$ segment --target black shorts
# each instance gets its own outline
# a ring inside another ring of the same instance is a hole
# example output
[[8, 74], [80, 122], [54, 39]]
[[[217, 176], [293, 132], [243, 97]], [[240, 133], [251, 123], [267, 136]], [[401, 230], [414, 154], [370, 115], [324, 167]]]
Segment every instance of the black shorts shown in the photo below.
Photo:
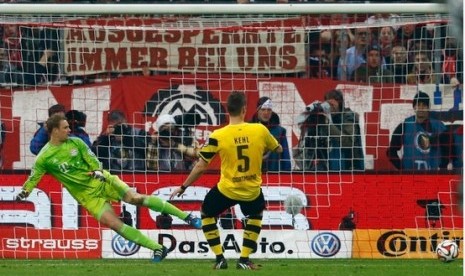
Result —
[[231, 207], [238, 204], [240, 206], [242, 213], [246, 216], [257, 216], [261, 215], [266, 206], [265, 203], [264, 196], [261, 190], [259, 196], [255, 200], [251, 201], [242, 201], [231, 199], [222, 194], [219, 190], [217, 186], [215, 186], [208, 192], [204, 200], [201, 208], [202, 214], [208, 217], [217, 217], [221, 214], [226, 210]]

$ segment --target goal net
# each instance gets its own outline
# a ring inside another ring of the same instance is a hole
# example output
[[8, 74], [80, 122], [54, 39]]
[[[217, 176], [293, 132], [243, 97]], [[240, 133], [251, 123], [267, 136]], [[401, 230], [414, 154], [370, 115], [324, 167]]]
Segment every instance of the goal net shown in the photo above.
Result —
[[[38, 5], [36, 9], [50, 8], [50, 13], [1, 13], [0, 20], [2, 43], [0, 47], [0, 119], [2, 123], [0, 146], [1, 173], [0, 178], [0, 257], [10, 258], [150, 258], [152, 252], [124, 239], [96, 222], [55, 179], [46, 175], [25, 202], [13, 202], [28, 175], [40, 146], [34, 142], [39, 128], [49, 115], [50, 107], [59, 104], [64, 106], [74, 135], [86, 140], [104, 166], [142, 194], [152, 194], [167, 200], [172, 190], [183, 183], [196, 161], [184, 149], [205, 144], [211, 132], [228, 123], [226, 97], [234, 90], [246, 91], [248, 103], [246, 120], [265, 124], [285, 148], [285, 154], [278, 157], [271, 154], [265, 156], [262, 188], [267, 204], [263, 217], [263, 227], [254, 258], [436, 258], [434, 251], [438, 242], [445, 239], [455, 240], [462, 250], [463, 228], [458, 189], [462, 180], [463, 105], [462, 101], [463, 61], [462, 49], [452, 32], [449, 17], [441, 10], [434, 14], [428, 14], [422, 5], [408, 5], [408, 12], [380, 13], [378, 5], [366, 11], [353, 5], [328, 11], [328, 5], [318, 5], [322, 12], [310, 12], [307, 4], [299, 14], [291, 5], [251, 5], [247, 13], [241, 5], [236, 12], [203, 14], [196, 9], [214, 10], [218, 5], [188, 5], [197, 12], [188, 13], [185, 6], [157, 5], [160, 12], [131, 12], [132, 5], [103, 5], [111, 12], [92, 12], [72, 13], [69, 5]], [[127, 204], [113, 204], [123, 220], [170, 249], [169, 259], [213, 257], [201, 230], [190, 230], [181, 219], [174, 218], [171, 225], [165, 226], [159, 213]], [[215, 159], [204, 176], [171, 203], [198, 216], [202, 199], [219, 178], [219, 160]], [[226, 257], [238, 257], [245, 217], [237, 205], [218, 218]], [[426, 101], [428, 96], [430, 124], [419, 129], [404, 124], [404, 120], [416, 120], [415, 109]], [[268, 108], [274, 112], [268, 120], [261, 111]], [[162, 13], [168, 6], [181, 12]], [[329, 103], [341, 109], [330, 111]], [[396, 133], [400, 124], [403, 136]]]

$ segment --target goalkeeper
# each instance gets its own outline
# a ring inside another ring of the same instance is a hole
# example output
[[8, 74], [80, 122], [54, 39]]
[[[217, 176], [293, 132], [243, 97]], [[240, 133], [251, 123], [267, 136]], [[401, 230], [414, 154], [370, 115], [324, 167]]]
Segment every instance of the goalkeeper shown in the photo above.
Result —
[[46, 122], [46, 127], [50, 140], [38, 154], [30, 174], [21, 191], [16, 197], [17, 201], [24, 200], [37, 185], [44, 174], [48, 173], [61, 182], [74, 198], [93, 216], [101, 223], [107, 226], [128, 240], [154, 251], [153, 262], [159, 262], [167, 256], [167, 248], [148, 238], [137, 229], [127, 225], [116, 215], [110, 202], [118, 202], [122, 201], [139, 206], [144, 206], [159, 212], [173, 215], [185, 221], [190, 225], [198, 229], [201, 229], [201, 220], [182, 211], [173, 205], [157, 197], [139, 194], [133, 190], [125, 183], [116, 176], [101, 170], [101, 164], [86, 144], [79, 138], [69, 136], [70, 130], [68, 122], [63, 115], [54, 114]]

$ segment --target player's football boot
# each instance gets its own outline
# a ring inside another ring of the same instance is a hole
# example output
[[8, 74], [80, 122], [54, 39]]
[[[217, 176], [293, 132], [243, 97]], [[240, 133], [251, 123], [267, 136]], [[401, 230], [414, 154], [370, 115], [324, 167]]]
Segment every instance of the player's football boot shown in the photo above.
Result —
[[154, 250], [153, 255], [152, 261], [156, 263], [160, 262], [166, 257], [168, 253], [168, 249], [164, 246], [162, 246], [162, 248]]
[[228, 267], [228, 266], [227, 262], [225, 258], [220, 259], [222, 260], [217, 261], [213, 267], [213, 269], [218, 270], [223, 269], [227, 269]]
[[237, 269], [246, 270], [258, 270], [259, 268], [260, 267], [254, 264], [254, 263], [249, 260], [248, 261], [242, 262], [243, 261], [238, 261], [236, 267]]
[[186, 223], [190, 225], [196, 229], [202, 229], [202, 223], [200, 218], [196, 217], [191, 214], [189, 214], [185, 220]]

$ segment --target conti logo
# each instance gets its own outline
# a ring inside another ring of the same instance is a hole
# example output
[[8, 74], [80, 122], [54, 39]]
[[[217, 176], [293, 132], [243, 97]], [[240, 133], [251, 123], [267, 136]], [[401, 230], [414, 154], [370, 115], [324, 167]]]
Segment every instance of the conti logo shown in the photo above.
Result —
[[410, 235], [403, 231], [388, 231], [380, 236], [377, 242], [377, 249], [380, 254], [389, 257], [397, 257], [411, 253], [421, 253], [434, 252], [436, 247], [437, 247], [438, 241], [449, 239], [456, 241], [459, 246], [463, 237], [459, 236], [451, 236], [452, 233], [448, 231], [440, 231], [431, 235], [421, 235], [421, 232], [414, 235]]
[[341, 243], [339, 238], [334, 234], [327, 232], [323, 232], [314, 237], [312, 241], [311, 242], [311, 247], [313, 252], [319, 256], [324, 257], [330, 257], [336, 255], [339, 251], [341, 247]]
[[121, 256], [129, 256], [134, 254], [139, 251], [140, 247], [140, 246], [131, 241], [126, 240], [126, 239], [119, 235], [117, 235], [113, 237], [112, 242], [112, 248], [115, 253]]

